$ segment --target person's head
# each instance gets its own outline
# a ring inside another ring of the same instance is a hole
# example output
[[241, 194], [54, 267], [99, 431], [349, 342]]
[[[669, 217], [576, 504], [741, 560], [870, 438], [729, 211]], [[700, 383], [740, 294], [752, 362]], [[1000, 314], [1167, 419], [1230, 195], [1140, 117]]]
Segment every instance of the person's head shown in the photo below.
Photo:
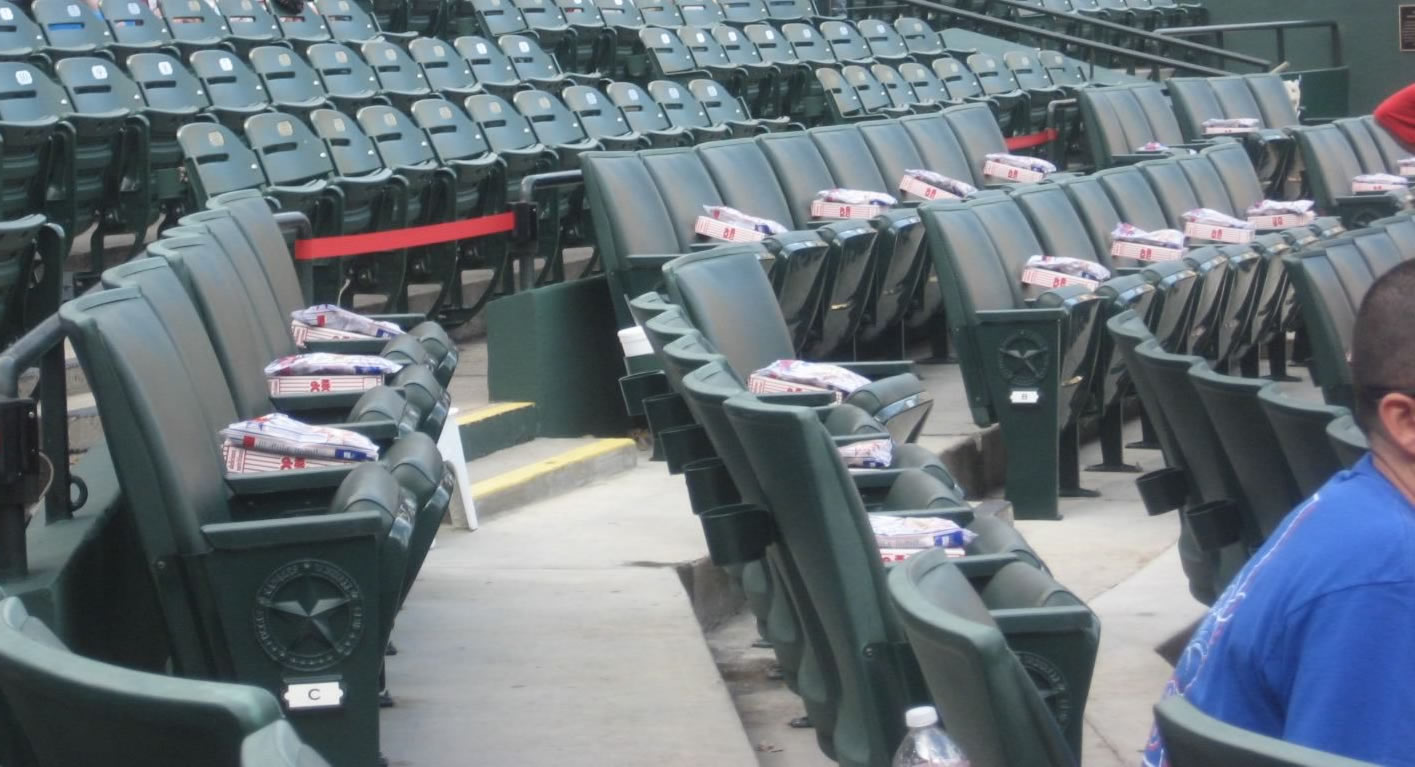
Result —
[[1351, 360], [1354, 383], [1355, 417], [1377, 455], [1404, 464], [1415, 463], [1415, 322], [1411, 322], [1415, 307], [1415, 261], [1406, 261], [1385, 273], [1372, 284], [1361, 304], [1354, 327]]

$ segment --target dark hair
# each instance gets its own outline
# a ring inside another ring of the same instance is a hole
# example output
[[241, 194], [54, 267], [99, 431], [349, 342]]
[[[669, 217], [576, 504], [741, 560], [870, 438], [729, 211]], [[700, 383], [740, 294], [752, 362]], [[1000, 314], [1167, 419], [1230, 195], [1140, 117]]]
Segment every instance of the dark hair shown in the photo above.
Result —
[[1393, 391], [1415, 392], [1415, 323], [1410, 320], [1415, 307], [1415, 261], [1404, 261], [1382, 275], [1371, 285], [1362, 301], [1354, 326], [1351, 353], [1351, 366], [1354, 384], [1355, 420], [1367, 435], [1379, 428], [1378, 403], [1384, 395]]

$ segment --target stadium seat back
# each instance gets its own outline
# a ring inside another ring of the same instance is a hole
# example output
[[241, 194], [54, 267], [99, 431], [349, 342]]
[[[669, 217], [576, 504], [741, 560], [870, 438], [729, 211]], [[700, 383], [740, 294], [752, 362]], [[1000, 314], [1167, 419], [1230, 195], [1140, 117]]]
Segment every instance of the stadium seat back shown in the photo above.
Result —
[[294, 111], [305, 111], [325, 105], [326, 97], [323, 83], [318, 75], [303, 58], [293, 51], [282, 46], [260, 46], [251, 51], [249, 57], [251, 65], [264, 84], [269, 100], [279, 108]]
[[1265, 126], [1271, 128], [1284, 128], [1300, 125], [1300, 118], [1296, 108], [1293, 104], [1284, 80], [1277, 74], [1261, 73], [1245, 75], [1244, 79], [1260, 112], [1259, 116]]
[[433, 90], [446, 94], [453, 94], [464, 97], [477, 91], [476, 77], [467, 61], [459, 55], [453, 46], [439, 39], [421, 37], [412, 41], [408, 47], [410, 55], [422, 68], [428, 84]]
[[1144, 112], [1155, 140], [1168, 146], [1173, 146], [1184, 142], [1186, 133], [1181, 126], [1174, 107], [1166, 97], [1162, 86], [1157, 83], [1147, 82], [1128, 86], [1131, 93]]
[[260, 108], [269, 104], [269, 96], [255, 73], [235, 54], [222, 50], [197, 51], [191, 58], [191, 64], [194, 72], [204, 85], [208, 96], [215, 107], [240, 109]]
[[470, 119], [462, 108], [449, 101], [438, 99], [425, 99], [414, 104], [412, 115], [417, 124], [427, 133], [433, 149], [440, 161], [447, 164], [457, 161], [483, 157], [490, 153], [490, 147], [477, 125]]
[[937, 115], [920, 115], [900, 119], [899, 123], [907, 132], [925, 165], [920, 169], [929, 170], [981, 188], [981, 163], [975, 163], [966, 151], [949, 122]]
[[1362, 117], [1352, 117], [1332, 121], [1346, 137], [1358, 160], [1359, 165], [1363, 173], [1397, 173], [1399, 168], [1388, 164], [1385, 157], [1367, 125], [1366, 120]]
[[492, 39], [504, 34], [518, 34], [528, 31], [529, 27], [522, 13], [511, 0], [471, 0], [471, 5], [477, 18], [483, 34]]
[[[1174, 111], [1184, 135], [1191, 140], [1198, 140], [1204, 138], [1203, 122], [1210, 119], [1220, 119], [1228, 117], [1224, 109], [1208, 79], [1195, 77], [1176, 77], [1168, 80], [1168, 88]], [[1232, 115], [1236, 117], [1258, 117], [1257, 113], [1247, 115]]]
[[649, 83], [649, 93], [662, 110], [672, 125], [684, 128], [711, 128], [712, 124], [702, 106], [687, 88], [671, 81], [660, 80]]
[[557, 96], [546, 91], [531, 90], [518, 92], [514, 100], [515, 107], [529, 122], [538, 140], [542, 143], [552, 146], [581, 142], [589, 138], [582, 124]]
[[38, 53], [45, 45], [45, 36], [37, 23], [22, 9], [5, 0], [0, 7], [0, 45], [0, 52], [4, 53], [7, 59], [22, 59]]
[[326, 0], [326, 4], [320, 8], [333, 40], [343, 42], [364, 42], [379, 38], [382, 32], [376, 19], [362, 6], [353, 0]]
[[699, 252], [676, 260], [664, 267], [664, 279], [672, 302], [683, 308], [688, 320], [727, 360], [732, 370], [742, 378], [779, 359], [793, 358], [794, 352], [791, 337], [783, 320], [771, 285], [755, 253], [741, 248]]
[[820, 33], [830, 47], [836, 59], [841, 62], [873, 62], [873, 54], [868, 42], [853, 24], [843, 21], [822, 21], [819, 28]]
[[483, 38], [472, 36], [464, 36], [456, 39], [454, 44], [457, 50], [468, 63], [478, 82], [485, 83], [511, 83], [518, 80], [515, 67], [510, 59], [500, 48]]
[[655, 100], [643, 88], [631, 83], [616, 82], [609, 85], [607, 94], [617, 107], [622, 110], [627, 121], [633, 129], [640, 132], [659, 131], [672, 128], [673, 125]]
[[743, 32], [758, 50], [763, 60], [769, 63], [787, 63], [799, 61], [791, 42], [780, 32], [768, 24], [754, 24], [745, 28]]
[[872, 57], [880, 60], [898, 63], [909, 59], [911, 55], [906, 42], [901, 34], [890, 23], [877, 19], [863, 19], [856, 22], [856, 28], [867, 43]]
[[932, 67], [934, 72], [942, 82], [953, 99], [960, 99], [977, 98], [986, 94], [977, 76], [962, 63], [950, 56], [943, 56], [934, 60]]
[[311, 66], [320, 76], [328, 93], [354, 103], [369, 103], [378, 95], [379, 87], [377, 76], [360, 55], [341, 43], [314, 44], [307, 49], [306, 55]]
[[1208, 83], [1225, 116], [1232, 118], [1248, 117], [1259, 120], [1262, 127], [1285, 127], [1268, 125], [1263, 120], [1263, 114], [1248, 84], [1248, 79], [1244, 76], [1210, 77]]
[[113, 40], [112, 33], [105, 22], [94, 9], [79, 0], [36, 0], [30, 6], [29, 11], [37, 25], [41, 28], [49, 47], [65, 55], [80, 54], [91, 54], [107, 47]]
[[178, 136], [198, 201], [204, 203], [206, 199], [232, 191], [247, 189], [261, 189], [266, 185], [266, 179], [256, 156], [237, 135], [224, 126], [195, 122], [179, 129]]
[[1166, 760], [1173, 767], [1371, 767], [1370, 763], [1348, 759], [1329, 753], [1317, 751], [1236, 727], [1217, 718], [1207, 715], [1181, 696], [1175, 695], [1163, 700], [1155, 706], [1155, 723], [1164, 740]]
[[231, 36], [240, 39], [245, 45], [259, 45], [268, 44], [283, 38], [283, 32], [273, 14], [266, 8], [265, 4], [256, 0], [218, 0], [217, 9], [223, 17]]
[[257, 115], [247, 121], [245, 135], [252, 149], [260, 159], [261, 167], [272, 184], [287, 186], [296, 186], [330, 178], [335, 174], [335, 167], [327, 147], [305, 122], [291, 115], [277, 112]]
[[723, 51], [730, 63], [734, 65], [752, 65], [764, 63], [764, 59], [757, 47], [747, 35], [745, 31], [729, 25], [719, 25], [711, 29], [711, 34]]
[[362, 129], [357, 120], [335, 110], [321, 109], [312, 112], [310, 119], [314, 131], [328, 147], [330, 158], [337, 172], [342, 176], [359, 177], [374, 174], [386, 167], [382, 161], [374, 143]]
[[1310, 497], [1335, 473], [1342, 468], [1341, 459], [1327, 437], [1327, 428], [1336, 418], [1351, 414], [1346, 408], [1301, 398], [1278, 382], [1262, 388], [1258, 395], [1261, 406], [1275, 433], [1298, 491], [1303, 498]]
[[951, 97], [943, 84], [928, 66], [914, 62], [906, 62], [899, 65], [899, 72], [901, 76], [913, 90], [919, 102], [945, 104], [956, 103]]
[[1369, 443], [1365, 434], [1352, 416], [1344, 415], [1336, 418], [1328, 425], [1327, 434], [1343, 466], [1350, 469], [1369, 451]]
[[984, 186], [982, 170], [988, 153], [1007, 153], [1006, 143], [1000, 128], [990, 109], [984, 104], [966, 104], [945, 109], [943, 115], [972, 169], [975, 180], [974, 186]]
[[285, 38], [301, 46], [329, 42], [334, 39], [323, 17], [313, 6], [305, 6], [298, 12], [291, 12], [291, 9], [283, 9], [275, 16]]
[[530, 123], [508, 102], [500, 97], [484, 94], [468, 97], [466, 104], [467, 113], [481, 129], [492, 149], [498, 152], [528, 148], [538, 143]]
[[201, 0], [158, 0], [158, 5], [162, 16], [167, 22], [175, 40], [195, 46], [208, 45], [216, 45], [228, 37], [230, 31], [224, 19], [217, 10]]
[[[118, 53], [125, 54], [154, 50], [172, 44], [173, 39], [165, 21], [156, 15], [146, 2], [128, 2], [124, 0], [103, 0], [99, 5], [99, 11], [113, 34], [111, 44]], [[0, 48], [9, 48], [4, 42], [0, 40]]]
[[709, 28], [717, 24], [726, 23], [726, 16], [724, 10], [716, 0], [674, 0], [685, 25], [703, 28]]
[[928, 58], [943, 56], [946, 52], [942, 40], [937, 33], [924, 21], [914, 17], [903, 16], [895, 20], [894, 25], [895, 29], [904, 40], [908, 49], [911, 54]]
[[828, 42], [816, 28], [810, 24], [797, 22], [784, 24], [781, 28], [781, 33], [791, 45], [800, 61], [815, 64], [834, 64], [838, 62]]
[[647, 0], [636, 4], [646, 27], [654, 27], [672, 29], [685, 25], [685, 22], [677, 5], [671, 0]]
[[883, 88], [889, 100], [889, 104], [898, 109], [910, 109], [918, 106], [921, 101], [908, 81], [893, 67], [887, 64], [875, 64], [870, 67], [870, 72]]

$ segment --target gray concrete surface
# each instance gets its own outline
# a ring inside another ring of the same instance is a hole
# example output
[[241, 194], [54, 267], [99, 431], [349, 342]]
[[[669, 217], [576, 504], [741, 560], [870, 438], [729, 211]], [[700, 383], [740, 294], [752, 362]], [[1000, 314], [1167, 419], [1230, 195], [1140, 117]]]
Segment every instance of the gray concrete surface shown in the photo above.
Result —
[[393, 637], [401, 652], [388, 660], [388, 681], [399, 705], [382, 713], [383, 750], [392, 765], [426, 767], [468, 764], [513, 767], [561, 767], [567, 764], [626, 767], [750, 767], [757, 762], [710, 654], [674, 566], [703, 556], [702, 530], [690, 512], [680, 477], [669, 476], [661, 464], [645, 464], [626, 474], [488, 521], [475, 533], [444, 528], [401, 615]]

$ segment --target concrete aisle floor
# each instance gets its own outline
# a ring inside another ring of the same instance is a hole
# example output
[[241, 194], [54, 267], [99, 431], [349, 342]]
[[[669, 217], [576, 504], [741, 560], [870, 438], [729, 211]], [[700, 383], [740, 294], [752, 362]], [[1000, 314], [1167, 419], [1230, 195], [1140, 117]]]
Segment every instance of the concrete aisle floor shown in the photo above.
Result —
[[394, 766], [485, 765], [489, 767], [560, 767], [567, 764], [627, 767], [750, 767], [757, 764], [724, 684], [711, 658], [675, 565], [705, 556], [701, 528], [689, 510], [682, 479], [645, 460], [638, 469], [489, 520], [475, 533], [444, 528], [398, 620], [394, 635], [400, 654], [388, 659], [388, 682], [399, 705], [382, 713], [383, 751]]

